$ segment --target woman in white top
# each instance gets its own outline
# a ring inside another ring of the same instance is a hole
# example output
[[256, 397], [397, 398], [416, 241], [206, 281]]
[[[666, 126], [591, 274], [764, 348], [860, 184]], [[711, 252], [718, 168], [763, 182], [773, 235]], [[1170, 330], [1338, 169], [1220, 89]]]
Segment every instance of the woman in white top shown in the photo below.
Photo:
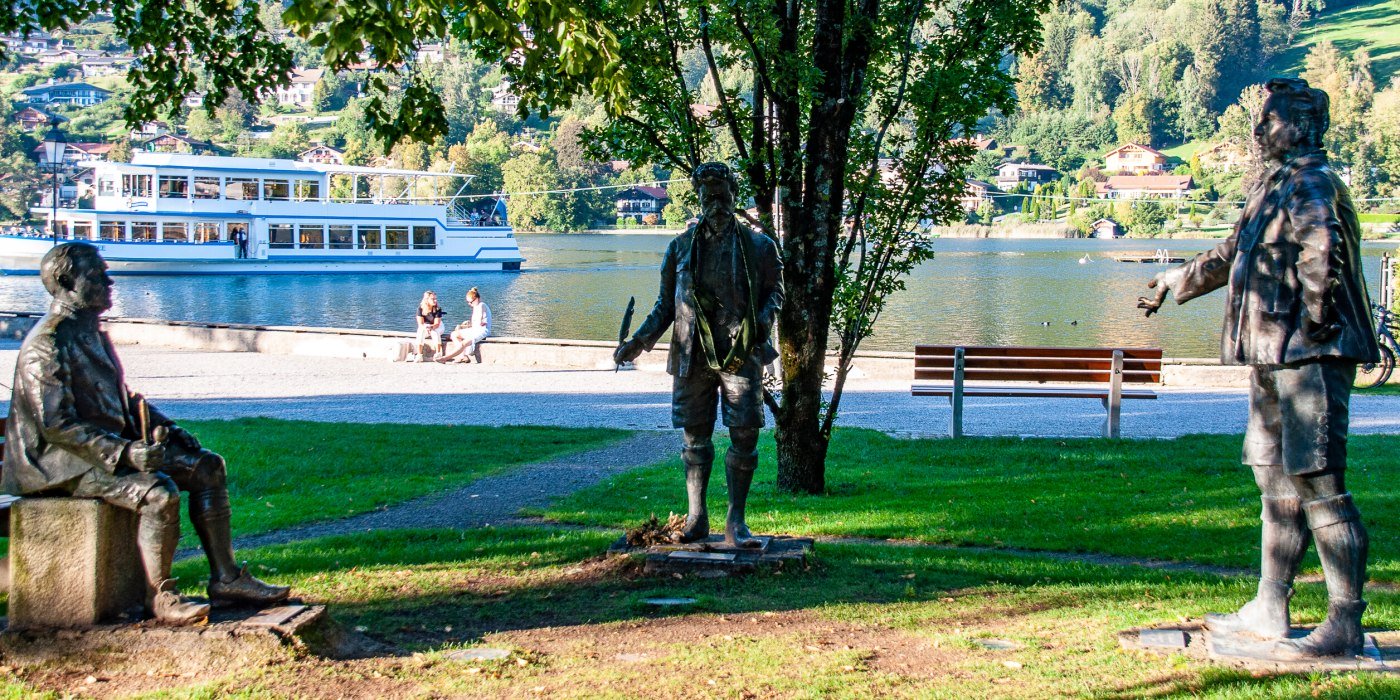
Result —
[[439, 361], [448, 362], [456, 358], [457, 362], [466, 363], [474, 359], [480, 364], [481, 360], [477, 343], [487, 337], [490, 331], [491, 317], [490, 309], [482, 299], [477, 288], [473, 287], [465, 294], [472, 311], [469, 321], [459, 324], [451, 334], [452, 345]]

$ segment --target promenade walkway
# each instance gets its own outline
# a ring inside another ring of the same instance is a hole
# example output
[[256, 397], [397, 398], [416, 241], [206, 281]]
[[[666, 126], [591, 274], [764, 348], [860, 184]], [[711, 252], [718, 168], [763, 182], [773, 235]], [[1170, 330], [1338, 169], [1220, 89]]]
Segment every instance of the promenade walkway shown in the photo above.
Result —
[[[184, 418], [226, 418], [260, 416], [322, 421], [497, 425], [515, 424], [607, 427], [640, 430], [670, 430], [670, 376], [660, 372], [530, 368], [484, 365], [393, 364], [381, 359], [351, 359], [246, 353], [192, 352], [137, 346], [119, 347], [130, 387], [147, 395], [168, 414]], [[1244, 429], [1248, 398], [1242, 389], [1162, 389], [1159, 400], [1126, 402], [1123, 413], [1123, 437], [1169, 437], [1195, 433], [1239, 433]], [[1051, 436], [1099, 436], [1104, 412], [1097, 401], [1056, 399], [972, 399], [967, 404], [964, 429], [972, 435]], [[852, 379], [848, 384], [838, 425], [872, 428], [898, 435], [946, 435], [950, 410], [945, 400], [910, 397], [908, 381]], [[1400, 433], [1400, 396], [1359, 395], [1353, 399], [1353, 433]], [[0, 381], [7, 385], [13, 373], [17, 342], [0, 343]]]

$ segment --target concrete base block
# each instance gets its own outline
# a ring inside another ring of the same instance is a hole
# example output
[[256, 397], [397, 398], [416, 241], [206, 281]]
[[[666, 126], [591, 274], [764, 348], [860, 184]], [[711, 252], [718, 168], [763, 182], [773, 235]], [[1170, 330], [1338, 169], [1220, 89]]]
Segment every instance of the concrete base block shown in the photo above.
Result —
[[147, 585], [136, 544], [137, 514], [96, 500], [67, 498], [25, 498], [15, 503], [11, 510], [9, 628], [86, 627], [127, 616], [137, 620], [143, 611]]

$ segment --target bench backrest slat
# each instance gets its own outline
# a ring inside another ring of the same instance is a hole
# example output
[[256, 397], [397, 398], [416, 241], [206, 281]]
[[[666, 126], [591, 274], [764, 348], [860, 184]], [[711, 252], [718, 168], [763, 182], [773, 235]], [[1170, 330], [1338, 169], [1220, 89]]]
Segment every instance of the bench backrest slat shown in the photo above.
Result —
[[[1104, 383], [1111, 380], [1114, 348], [1053, 348], [964, 346], [965, 379], [969, 381], [1013, 381], [1069, 383]], [[957, 346], [918, 345], [915, 350], [915, 380], [949, 381], [953, 379], [953, 359]], [[1126, 383], [1161, 383], [1162, 350], [1149, 348], [1121, 348], [1124, 355], [1122, 381]]]

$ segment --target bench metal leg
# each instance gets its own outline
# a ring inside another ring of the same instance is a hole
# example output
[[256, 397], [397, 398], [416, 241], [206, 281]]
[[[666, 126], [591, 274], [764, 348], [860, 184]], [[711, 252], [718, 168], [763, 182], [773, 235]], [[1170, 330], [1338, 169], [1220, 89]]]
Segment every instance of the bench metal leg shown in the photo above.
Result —
[[1122, 350], [1115, 350], [1110, 381], [1110, 396], [1102, 401], [1107, 413], [1104, 428], [1104, 436], [1110, 438], [1119, 438], [1121, 434], [1120, 420], [1121, 416], [1122, 388], [1123, 354]]
[[949, 398], [952, 408], [950, 434], [951, 438], [958, 438], [963, 436], [963, 405], [964, 395], [963, 391], [965, 360], [963, 348], [959, 347], [955, 349], [954, 366], [953, 391]]

